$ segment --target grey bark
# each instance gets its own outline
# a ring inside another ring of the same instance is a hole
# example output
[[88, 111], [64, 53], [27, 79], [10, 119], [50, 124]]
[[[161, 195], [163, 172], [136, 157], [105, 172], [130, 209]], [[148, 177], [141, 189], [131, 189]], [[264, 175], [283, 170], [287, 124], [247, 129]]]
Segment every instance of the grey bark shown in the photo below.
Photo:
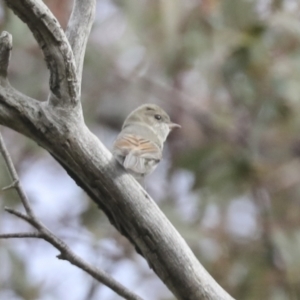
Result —
[[6, 77], [10, 51], [12, 46], [11, 37], [8, 33], [3, 33], [0, 38], [0, 124], [11, 128], [32, 139], [48, 151], [63, 167], [79, 186], [83, 188], [105, 213], [112, 224], [133, 243], [137, 250], [147, 260], [149, 265], [174, 294], [178, 299], [193, 300], [201, 299], [218, 300], [232, 299], [216, 282], [207, 272], [199, 262], [183, 239], [147, 193], [113, 158], [111, 154], [95, 136], [89, 131], [84, 122], [80, 101], [80, 90], [83, 59], [88, 35], [91, 29], [95, 6], [95, 0], [76, 0], [69, 23], [66, 36], [53, 15], [41, 0], [4, 0], [7, 4], [28, 26], [33, 33], [44, 54], [50, 74], [50, 86], [51, 94], [47, 102], [43, 102], [27, 97], [11, 87]]

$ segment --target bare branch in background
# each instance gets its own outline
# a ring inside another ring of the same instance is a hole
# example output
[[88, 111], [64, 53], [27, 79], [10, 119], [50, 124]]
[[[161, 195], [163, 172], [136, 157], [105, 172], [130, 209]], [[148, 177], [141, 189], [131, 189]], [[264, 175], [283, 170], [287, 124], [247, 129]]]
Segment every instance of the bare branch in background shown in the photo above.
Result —
[[4, 234], [0, 234], [0, 239], [4, 239], [17, 238], [42, 238], [42, 235], [40, 233], [34, 232], [29, 233], [31, 232], [20, 233], [22, 232], [18, 233]]
[[0, 151], [6, 163], [7, 168], [11, 178], [13, 181], [12, 185], [16, 190], [21, 200], [26, 212], [28, 216], [32, 221], [34, 223], [38, 224], [38, 222], [32, 210], [26, 195], [23, 190], [20, 184], [18, 176], [10, 156], [4, 144], [4, 142], [1, 133], [0, 135]]
[[24, 214], [12, 209], [6, 208], [6, 211], [18, 217], [27, 222], [35, 228], [38, 232], [0, 234], [0, 239], [19, 238], [38, 238], [46, 241], [60, 251], [59, 259], [65, 260], [85, 271], [97, 280], [110, 288], [118, 294], [126, 299], [133, 300], [141, 300], [143, 299], [132, 292], [115, 280], [108, 274], [90, 265], [83, 260], [72, 251], [67, 244], [48, 229], [45, 226], [34, 214], [28, 199], [21, 185], [16, 171], [13, 164], [10, 156], [6, 148], [1, 133], [0, 136], [0, 151], [3, 157], [11, 177], [16, 182], [15, 187], [26, 211], [27, 215]]

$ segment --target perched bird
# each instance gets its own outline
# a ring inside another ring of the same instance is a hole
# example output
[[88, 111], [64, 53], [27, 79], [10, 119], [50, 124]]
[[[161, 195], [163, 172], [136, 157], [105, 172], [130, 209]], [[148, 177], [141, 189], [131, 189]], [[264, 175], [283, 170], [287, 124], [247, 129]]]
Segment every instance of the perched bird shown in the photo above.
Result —
[[172, 129], [181, 127], [181, 126], [170, 121], [170, 118], [164, 110], [155, 104], [145, 104], [134, 110], [125, 120], [121, 131], [113, 145], [113, 154], [117, 161], [130, 173], [138, 180], [143, 179], [145, 175], [149, 174], [156, 168], [162, 157], [162, 152], [164, 143], [168, 135]]

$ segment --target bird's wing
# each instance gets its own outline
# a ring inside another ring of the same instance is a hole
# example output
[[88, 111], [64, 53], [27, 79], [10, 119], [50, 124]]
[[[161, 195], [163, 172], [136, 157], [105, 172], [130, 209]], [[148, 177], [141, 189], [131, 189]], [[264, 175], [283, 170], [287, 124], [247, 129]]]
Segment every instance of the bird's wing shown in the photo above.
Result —
[[126, 169], [132, 170], [133, 172], [141, 174], [145, 174], [150, 173], [161, 159], [162, 155], [161, 149], [154, 143], [144, 138], [135, 136], [131, 134], [124, 134], [117, 138], [114, 144], [114, 149], [113, 151], [115, 155], [118, 159], [120, 162], [120, 155], [123, 159], [122, 163]]

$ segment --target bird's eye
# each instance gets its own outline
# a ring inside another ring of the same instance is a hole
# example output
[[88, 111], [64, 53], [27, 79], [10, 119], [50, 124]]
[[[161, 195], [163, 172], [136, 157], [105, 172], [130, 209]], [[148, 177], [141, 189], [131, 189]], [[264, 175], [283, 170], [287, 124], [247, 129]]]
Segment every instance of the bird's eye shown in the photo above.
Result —
[[162, 117], [160, 116], [162, 115], [158, 115], [158, 114], [153, 117], [157, 120], [161, 120]]

